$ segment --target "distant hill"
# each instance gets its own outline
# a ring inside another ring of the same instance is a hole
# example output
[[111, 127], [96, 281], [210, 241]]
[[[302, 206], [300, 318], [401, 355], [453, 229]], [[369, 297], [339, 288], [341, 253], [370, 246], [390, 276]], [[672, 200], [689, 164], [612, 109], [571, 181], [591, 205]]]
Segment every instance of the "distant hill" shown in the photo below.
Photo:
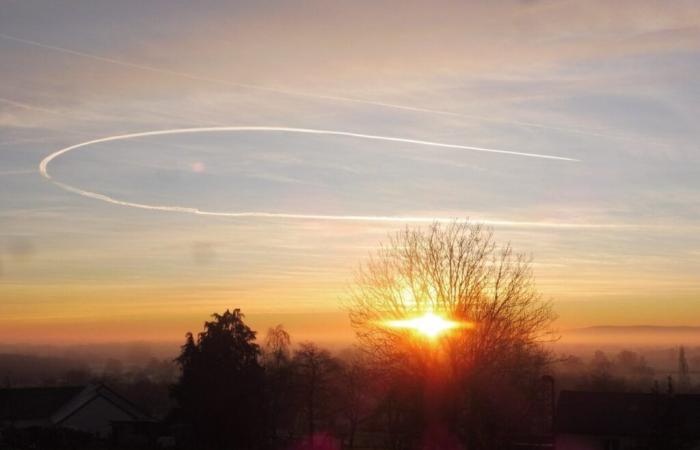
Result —
[[644, 325], [623, 326], [609, 325], [601, 325], [567, 330], [562, 333], [567, 334], [611, 333], [661, 333], [665, 334], [672, 333], [696, 333], [700, 334], [700, 326], [666, 326]]
[[560, 331], [562, 344], [620, 346], [630, 345], [643, 346], [677, 346], [681, 345], [692, 346], [700, 345], [700, 326], [666, 326], [644, 325], [625, 326], [609, 325], [601, 325]]

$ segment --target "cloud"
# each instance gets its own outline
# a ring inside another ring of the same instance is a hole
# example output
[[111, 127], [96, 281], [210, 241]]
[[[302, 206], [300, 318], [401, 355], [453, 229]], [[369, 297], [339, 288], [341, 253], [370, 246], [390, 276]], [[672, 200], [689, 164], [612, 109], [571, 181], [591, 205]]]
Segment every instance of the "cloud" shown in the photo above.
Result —
[[[433, 217], [491, 219], [499, 238], [535, 255], [544, 293], [563, 300], [640, 296], [697, 298], [697, 132], [691, 119], [699, 115], [696, 82], [700, 37], [697, 2], [604, 1], [403, 2], [207, 2], [207, 7], [180, 0], [96, 2], [88, 8], [65, 8], [64, 2], [29, 0], [2, 5], [1, 32], [41, 45], [0, 38], [3, 81], [0, 91], [0, 125], [8, 128], [0, 155], [1, 174], [19, 174], [53, 150], [98, 137], [156, 129], [270, 124], [293, 127], [353, 130], [368, 134], [578, 157], [586, 164], [409, 146], [404, 142], [360, 144], [330, 138], [277, 140], [266, 136], [236, 139], [160, 138], [99, 147], [50, 167], [58, 178], [95, 191], [88, 197], [105, 201], [147, 198], [151, 201], [179, 203], [249, 212], [260, 220], [215, 219], [187, 207], [184, 215], [145, 212], [68, 196], [39, 177], [3, 176], [1, 189], [10, 203], [0, 214], [7, 235], [32, 237], [12, 251], [0, 240], [5, 288], [19, 302], [0, 305], [0, 316], [24, 317], [30, 311], [76, 318], [87, 313], [108, 317], [125, 310], [136, 316], [147, 309], [157, 318], [166, 310], [191, 317], [228, 306], [232, 295], [252, 310], [333, 308], [335, 296], [356, 261], [399, 225], [395, 220], [431, 221]], [[326, 189], [243, 181], [240, 173], [264, 177], [272, 174], [319, 181]], [[166, 186], [152, 175], [160, 170], [187, 171], [189, 176]], [[292, 214], [301, 211], [363, 214], [347, 217]], [[270, 216], [257, 210], [293, 212]]]
[[26, 175], [30, 174], [37, 173], [37, 169], [17, 169], [15, 170], [0, 170], [0, 176], [9, 176], [22, 175]]
[[[673, 9], [654, 1], [524, 2], [304, 2], [246, 5], [234, 2], [195, 12], [194, 6], [178, 5], [178, 14], [164, 1], [161, 8], [134, 5], [134, 16], [144, 15], [108, 29], [70, 22], [82, 18], [60, 15], [62, 33], [54, 35], [32, 26], [4, 32], [3, 46], [11, 46], [10, 58], [28, 47], [42, 47], [46, 52], [55, 53], [63, 63], [45, 67], [40, 61], [23, 61], [24, 72], [16, 75], [24, 83], [26, 78], [61, 87], [60, 91], [80, 96], [95, 93], [118, 96], [171, 91], [185, 87], [192, 90], [223, 88], [300, 96], [311, 95], [320, 100], [354, 101], [417, 112], [440, 109], [418, 103], [399, 103], [390, 99], [425, 89], [426, 85], [438, 88], [467, 80], [551, 80], [562, 65], [592, 62], [642, 54], [649, 55], [700, 50], [700, 9], [693, 1], [675, 1]], [[157, 14], [162, 33], [153, 36], [148, 14]], [[181, 33], [183, 16], [188, 20], [188, 34]], [[110, 9], [95, 22], [109, 19]], [[111, 42], [112, 46], [91, 44], [91, 42]], [[42, 10], [30, 14], [41, 19]], [[8, 81], [16, 77], [11, 71]]]
[[[26, 45], [38, 47], [51, 51], [62, 53], [80, 58], [123, 67], [129, 69], [134, 69], [138, 72], [165, 76], [172, 79], [182, 79], [222, 87], [248, 90], [297, 98], [321, 100], [333, 103], [343, 103], [354, 104], [413, 113], [419, 113], [465, 119], [501, 123], [508, 123], [513, 125], [601, 136], [606, 136], [598, 132], [582, 129], [544, 124], [529, 121], [501, 119], [473, 114], [468, 114], [452, 111], [400, 103], [384, 101], [367, 97], [335, 95], [316, 92], [277, 87], [258, 83], [256, 84], [237, 82], [222, 78], [216, 78], [197, 75], [191, 72], [177, 71], [145, 64], [140, 64], [125, 60], [106, 57], [93, 53], [84, 52], [0, 33], [0, 38]], [[66, 113], [8, 99], [0, 98], [0, 102], [4, 102], [8, 104], [32, 111], [44, 112], [56, 116], [62, 116]], [[0, 124], [17, 127], [26, 126], [34, 126], [31, 121], [22, 121], [10, 116], [4, 118], [0, 117]]]
[[[217, 74], [239, 80], [261, 80], [273, 83], [305, 85], [318, 81], [327, 86], [334, 84], [373, 87], [387, 79], [410, 86], [411, 80], [442, 79], [458, 76], [477, 77], [509, 77], [542, 71], [565, 62], [611, 58], [627, 55], [686, 51], [700, 48], [700, 12], [695, 2], [675, 2], [673, 9], [659, 2], [547, 1], [532, 3], [512, 2], [325, 2], [317, 1], [300, 6], [295, 2], [275, 4], [274, 9], [260, 5], [244, 14], [231, 15], [222, 20], [218, 13], [200, 16], [193, 24], [194, 31], [184, 36], [169, 36], [161, 42], [153, 42], [146, 48], [134, 49], [141, 60], [167, 60], [169, 67], [189, 71], [206, 66], [208, 75]], [[169, 39], [178, 38], [177, 53]]]

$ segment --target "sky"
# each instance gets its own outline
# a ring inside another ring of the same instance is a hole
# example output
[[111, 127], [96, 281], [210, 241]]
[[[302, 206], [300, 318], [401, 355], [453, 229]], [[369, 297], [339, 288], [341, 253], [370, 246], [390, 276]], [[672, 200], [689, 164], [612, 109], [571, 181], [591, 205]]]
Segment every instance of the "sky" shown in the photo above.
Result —
[[[339, 301], [352, 279], [353, 271], [388, 235], [407, 225], [424, 225], [434, 218], [467, 218], [492, 225], [496, 239], [532, 256], [539, 291], [555, 305], [560, 330], [596, 325], [700, 325], [700, 77], [700, 4], [692, 1], [506, 1], [502, 2], [150, 1], [0, 0], [0, 339], [6, 342], [73, 342], [181, 339], [186, 330], [198, 331], [209, 314], [239, 306], [260, 330], [277, 322], [288, 323], [294, 337], [314, 339], [349, 339], [348, 323]], [[61, 149], [106, 137], [185, 128], [219, 128], [207, 132], [147, 135], [95, 143], [56, 156], [46, 167], [53, 183], [39, 172], [40, 161]], [[297, 129], [330, 130], [333, 134], [300, 133]], [[501, 150], [509, 153], [480, 152], [468, 147]]]

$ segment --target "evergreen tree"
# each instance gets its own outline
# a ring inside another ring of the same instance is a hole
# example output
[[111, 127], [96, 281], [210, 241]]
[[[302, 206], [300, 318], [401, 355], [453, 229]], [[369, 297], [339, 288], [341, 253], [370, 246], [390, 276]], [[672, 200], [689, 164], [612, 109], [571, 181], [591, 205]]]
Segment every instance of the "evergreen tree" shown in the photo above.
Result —
[[220, 314], [213, 314], [213, 321], [205, 322], [203, 331], [195, 337], [189, 333], [176, 361], [181, 369], [180, 379], [173, 388], [172, 395], [179, 405], [179, 414], [182, 419], [193, 426], [198, 446], [214, 448], [260, 448], [264, 442], [264, 373], [259, 363], [260, 349], [255, 342], [255, 333], [243, 321], [244, 316], [238, 309]]

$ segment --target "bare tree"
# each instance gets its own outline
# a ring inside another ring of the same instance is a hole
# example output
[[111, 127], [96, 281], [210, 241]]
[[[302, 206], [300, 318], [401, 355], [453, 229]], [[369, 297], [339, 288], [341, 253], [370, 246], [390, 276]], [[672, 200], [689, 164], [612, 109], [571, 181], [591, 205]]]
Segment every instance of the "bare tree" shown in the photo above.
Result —
[[293, 368], [291, 362], [290, 353], [291, 337], [282, 324], [278, 324], [274, 327], [268, 329], [262, 353], [266, 377], [266, 389], [268, 405], [268, 419], [271, 435], [274, 440], [280, 439], [280, 430], [291, 431], [293, 420], [293, 411], [292, 378]]
[[356, 435], [361, 423], [369, 417], [376, 403], [374, 399], [377, 393], [373, 391], [372, 375], [368, 364], [362, 353], [356, 352], [349, 352], [343, 360], [340, 369], [340, 380], [343, 388], [339, 390], [342, 415], [347, 425], [347, 448], [354, 448]]
[[690, 377], [690, 371], [686, 356], [685, 348], [682, 345], [679, 349], [678, 358], [678, 391], [684, 393], [689, 391], [692, 385]]
[[263, 355], [265, 360], [266, 366], [269, 365], [279, 366], [289, 360], [290, 353], [289, 349], [291, 342], [290, 336], [282, 324], [279, 324], [274, 327], [269, 328], [267, 333], [263, 350]]
[[454, 222], [447, 225], [435, 223], [426, 230], [408, 228], [390, 237], [388, 245], [383, 246], [358, 270], [347, 300], [351, 322], [363, 348], [390, 365], [402, 364], [423, 352], [416, 352], [414, 346], [423, 344], [404, 330], [383, 326], [387, 320], [403, 319], [429, 311], [441, 314], [453, 320], [473, 324], [473, 327], [459, 328], [440, 341], [451, 361], [458, 367], [468, 368], [482, 364], [498, 364], [521, 352], [524, 347], [534, 346], [551, 337], [549, 328], [554, 318], [550, 303], [542, 300], [535, 287], [530, 260], [526, 255], [515, 253], [509, 245], [499, 247], [494, 243], [492, 231], [479, 225], [466, 222]]
[[307, 430], [309, 436], [313, 436], [319, 421], [323, 419], [328, 422], [332, 420], [329, 408], [331, 399], [333, 395], [333, 385], [337, 375], [339, 367], [338, 363], [327, 350], [322, 349], [310, 342], [303, 342], [295, 352], [293, 360], [295, 368], [299, 392], [301, 396], [302, 409], [304, 413], [304, 419]]
[[[530, 257], [513, 251], [510, 245], [496, 246], [491, 230], [477, 224], [456, 221], [449, 224], [435, 223], [426, 228], [407, 228], [393, 236], [357, 270], [354, 282], [345, 300], [360, 347], [387, 376], [392, 385], [415, 382], [423, 392], [424, 403], [419, 413], [424, 424], [443, 424], [462, 436], [469, 448], [493, 448], [501, 437], [502, 423], [524, 424], [533, 389], [548, 359], [542, 343], [553, 338], [550, 329], [554, 316], [550, 303], [542, 299], [535, 286]], [[438, 339], [428, 339], [406, 329], [387, 326], [388, 322], [420, 316], [428, 312], [464, 325], [447, 331]], [[495, 405], [493, 399], [506, 393], [508, 401]]]

